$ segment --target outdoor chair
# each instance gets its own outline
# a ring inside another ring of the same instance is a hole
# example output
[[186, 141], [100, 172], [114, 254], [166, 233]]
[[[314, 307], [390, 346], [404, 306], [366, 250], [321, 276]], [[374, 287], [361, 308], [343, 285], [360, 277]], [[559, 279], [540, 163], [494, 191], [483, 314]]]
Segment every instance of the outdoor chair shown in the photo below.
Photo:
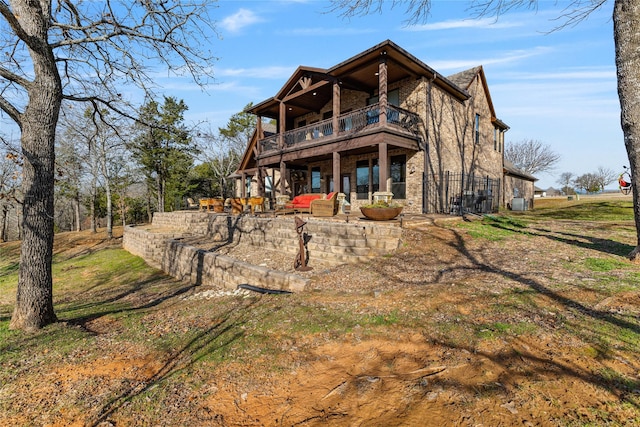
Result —
[[263, 214], [265, 210], [264, 205], [265, 199], [266, 198], [262, 197], [253, 196], [248, 199], [248, 203], [250, 207], [251, 214], [255, 214], [256, 210], [259, 210]]
[[325, 198], [312, 200], [310, 206], [310, 213], [315, 217], [330, 217], [336, 215], [339, 207], [337, 197], [338, 192], [333, 192], [328, 194]]
[[187, 198], [187, 205], [188, 209], [198, 209], [199, 207], [200, 206], [198, 202], [194, 201], [195, 200], [191, 198]]

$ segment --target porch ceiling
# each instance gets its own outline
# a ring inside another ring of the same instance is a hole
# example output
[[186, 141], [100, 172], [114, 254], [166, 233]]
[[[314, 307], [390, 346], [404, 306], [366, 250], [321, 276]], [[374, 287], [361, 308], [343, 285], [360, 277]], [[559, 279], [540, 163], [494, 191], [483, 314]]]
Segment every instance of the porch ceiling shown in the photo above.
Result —
[[[295, 93], [283, 98], [287, 109], [286, 113], [288, 117], [298, 117], [311, 112], [319, 112], [327, 103], [331, 102], [333, 94], [333, 86], [332, 81], [337, 80], [341, 88], [364, 92], [370, 96], [374, 95], [379, 85], [378, 66], [378, 58], [376, 57], [354, 67], [346, 66], [342, 69], [336, 70], [334, 76], [327, 75], [325, 80], [312, 86], [306, 90]], [[410, 77], [418, 77], [413, 72], [404, 66], [392, 60], [388, 62], [388, 82], [392, 83]], [[260, 105], [255, 107], [251, 111], [260, 116], [275, 119], [279, 117], [279, 101], [274, 98]]]
[[[337, 81], [343, 88], [365, 92], [373, 96], [379, 85], [379, 78], [378, 73], [380, 60], [386, 60], [387, 66], [387, 83], [391, 84], [409, 77], [416, 78], [422, 76], [434, 79], [435, 83], [459, 99], [466, 99], [468, 94], [421, 61], [392, 42], [387, 40], [327, 70], [308, 67], [300, 67], [289, 80], [277, 96], [256, 105], [247, 111], [260, 116], [274, 119], [278, 119], [280, 102], [284, 101], [287, 108], [287, 117], [297, 117], [310, 112], [318, 112], [332, 99], [333, 91], [333, 82]], [[299, 79], [309, 77], [314, 83], [306, 89], [294, 91]]]

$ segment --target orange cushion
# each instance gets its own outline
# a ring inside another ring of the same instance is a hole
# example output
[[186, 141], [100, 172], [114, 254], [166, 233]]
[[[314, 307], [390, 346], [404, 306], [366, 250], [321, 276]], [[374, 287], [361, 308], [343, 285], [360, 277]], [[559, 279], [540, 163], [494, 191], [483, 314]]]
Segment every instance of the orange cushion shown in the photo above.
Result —
[[312, 200], [318, 199], [322, 198], [320, 194], [305, 194], [303, 195], [295, 196], [291, 203], [294, 207], [308, 208], [309, 207]]

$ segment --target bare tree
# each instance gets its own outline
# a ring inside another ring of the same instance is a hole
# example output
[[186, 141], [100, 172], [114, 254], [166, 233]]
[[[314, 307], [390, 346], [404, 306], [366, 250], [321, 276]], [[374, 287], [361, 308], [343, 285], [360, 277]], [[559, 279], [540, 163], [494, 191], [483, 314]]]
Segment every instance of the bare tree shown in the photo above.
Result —
[[560, 159], [560, 155], [553, 151], [550, 146], [536, 140], [529, 139], [519, 142], [506, 144], [504, 154], [505, 159], [510, 161], [517, 167], [523, 171], [533, 175], [543, 172], [551, 172]]
[[199, 134], [201, 147], [204, 155], [211, 168], [213, 175], [212, 179], [216, 181], [216, 187], [220, 189], [220, 196], [225, 198], [231, 190], [231, 184], [228, 179], [231, 174], [237, 170], [245, 149], [256, 127], [256, 117], [245, 111], [252, 107], [252, 103], [248, 103], [242, 111], [231, 116], [225, 127], [219, 127], [217, 134], [210, 129], [204, 131]]
[[12, 210], [17, 212], [17, 208], [20, 202], [18, 196], [20, 180], [20, 161], [18, 156], [14, 153], [9, 151], [5, 152], [0, 151], [0, 242], [7, 241], [9, 233], [8, 234], [9, 215]]
[[594, 173], [586, 173], [575, 178], [574, 183], [577, 188], [583, 190], [587, 193], [596, 193], [601, 191], [600, 180], [599, 182], [598, 176]]
[[[637, 53], [640, 48], [640, 4], [635, 0], [613, 0], [613, 31], [617, 72], [618, 92], [621, 108], [621, 125], [630, 166], [632, 182], [636, 231], [636, 247], [628, 256], [631, 260], [640, 261], [640, 169], [640, 101], [640, 69], [637, 64]], [[537, 0], [469, 0], [471, 13], [478, 17], [492, 15], [498, 17], [512, 9], [521, 8], [536, 9], [538, 4]], [[579, 23], [607, 3], [607, 0], [571, 0], [560, 14], [556, 30]], [[331, 10], [340, 12], [342, 16], [347, 18], [375, 12], [381, 13], [386, 4], [381, 0], [331, 0]], [[412, 0], [408, 1], [392, 0], [391, 7], [405, 7], [408, 18], [407, 23], [414, 23], [426, 20], [430, 13], [431, 0]]]
[[36, 329], [57, 320], [53, 308], [51, 267], [53, 244], [53, 224], [54, 140], [62, 100], [89, 103], [98, 116], [101, 109], [108, 108], [129, 115], [121, 87], [133, 84], [146, 92], [153, 91], [154, 82], [148, 66], [161, 64], [174, 73], [188, 74], [198, 83], [203, 83], [210, 74], [212, 58], [208, 53], [210, 34], [203, 34], [211, 26], [208, 16], [209, 2], [168, 0], [160, 2], [145, 1], [107, 0], [100, 2], [76, 2], [69, 0], [0, 0], [0, 49], [3, 59], [0, 65], [0, 107], [20, 128], [22, 153], [24, 158], [23, 179], [24, 204], [23, 209], [23, 239], [16, 302], [10, 325], [14, 329]]
[[617, 180], [618, 174], [610, 169], [599, 166], [597, 170], [594, 174], [599, 187], [600, 191], [604, 191], [605, 187], [609, 184]]
[[566, 195], [573, 194], [574, 192], [572, 185], [575, 175], [571, 172], [563, 172], [558, 179], [557, 182], [561, 187], [561, 191]]

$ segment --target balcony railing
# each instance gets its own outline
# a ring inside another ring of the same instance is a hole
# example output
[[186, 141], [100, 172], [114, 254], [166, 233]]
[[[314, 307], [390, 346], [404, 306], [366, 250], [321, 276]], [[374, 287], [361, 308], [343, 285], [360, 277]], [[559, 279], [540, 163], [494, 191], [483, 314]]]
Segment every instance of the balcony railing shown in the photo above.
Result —
[[[287, 131], [283, 134], [284, 140], [284, 148], [300, 147], [309, 143], [332, 140], [340, 136], [358, 133], [367, 129], [380, 126], [380, 112], [379, 104], [375, 104], [338, 116], [338, 123], [339, 129], [337, 134], [334, 133], [333, 120], [329, 119]], [[418, 135], [419, 116], [414, 113], [392, 105], [387, 105], [387, 124], [400, 128], [414, 135]], [[278, 149], [278, 135], [273, 135], [259, 141], [263, 152], [270, 151]]]

